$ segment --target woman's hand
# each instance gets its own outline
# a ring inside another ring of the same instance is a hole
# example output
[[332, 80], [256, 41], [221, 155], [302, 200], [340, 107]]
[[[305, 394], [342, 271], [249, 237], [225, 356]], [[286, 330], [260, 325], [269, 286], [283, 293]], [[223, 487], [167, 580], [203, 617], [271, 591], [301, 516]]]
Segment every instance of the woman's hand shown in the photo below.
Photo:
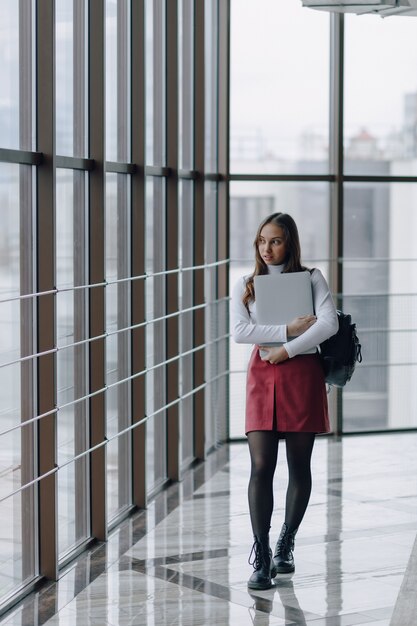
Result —
[[271, 364], [277, 364], [286, 360], [290, 357], [287, 352], [283, 346], [276, 347], [270, 346], [259, 346], [259, 350], [260, 349], [266, 352], [265, 356], [261, 357], [263, 361], [267, 361]]
[[293, 320], [287, 326], [287, 337], [296, 337], [302, 334], [312, 326], [317, 320], [316, 315], [306, 315], [304, 316], [298, 317]]

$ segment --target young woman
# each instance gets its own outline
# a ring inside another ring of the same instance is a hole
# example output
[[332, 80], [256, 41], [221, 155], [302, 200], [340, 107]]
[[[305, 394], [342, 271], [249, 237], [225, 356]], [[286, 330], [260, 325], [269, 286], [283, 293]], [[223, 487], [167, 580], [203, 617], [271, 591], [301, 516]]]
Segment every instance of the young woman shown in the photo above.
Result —
[[[237, 343], [255, 344], [248, 367], [246, 394], [246, 421], [245, 430], [248, 440], [251, 462], [251, 472], [248, 490], [249, 507], [254, 540], [249, 562], [255, 569], [247, 584], [250, 589], [266, 589], [272, 586], [272, 580], [277, 574], [294, 571], [293, 549], [295, 536], [305, 513], [311, 492], [311, 475], [310, 462], [316, 433], [329, 432], [327, 397], [323, 373], [318, 354], [303, 354], [337, 332], [338, 326], [336, 310], [326, 281], [318, 269], [311, 270], [311, 277], [315, 315], [298, 317], [287, 325], [259, 325], [256, 320], [256, 295], [254, 289], [254, 275], [306, 271], [301, 262], [301, 254], [297, 225], [287, 213], [273, 213], [260, 224], [254, 243], [255, 253], [255, 270], [250, 276], [242, 277], [234, 287], [232, 295], [232, 336]], [[285, 438], [289, 478], [286, 497], [285, 520], [273, 555], [269, 545], [269, 532], [273, 506], [273, 478], [277, 461], [279, 438]], [[262, 343], [283, 342], [283, 346], [267, 348]], [[260, 347], [265, 351], [262, 359], [259, 353]]]

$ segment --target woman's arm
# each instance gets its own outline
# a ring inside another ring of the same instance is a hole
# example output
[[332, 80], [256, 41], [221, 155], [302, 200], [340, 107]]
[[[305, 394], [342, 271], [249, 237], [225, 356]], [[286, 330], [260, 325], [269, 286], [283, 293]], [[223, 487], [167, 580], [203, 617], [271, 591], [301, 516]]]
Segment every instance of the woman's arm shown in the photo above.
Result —
[[307, 330], [302, 334], [291, 341], [284, 344], [284, 346], [290, 358], [313, 348], [336, 333], [338, 329], [338, 322], [336, 310], [328, 285], [320, 270], [316, 269], [312, 272], [311, 278], [312, 282], [314, 308], [317, 321]]
[[245, 278], [241, 278], [235, 285], [232, 292], [231, 305], [230, 309], [231, 313], [231, 333], [234, 340], [238, 343], [254, 344], [280, 342], [287, 342], [287, 329], [286, 325], [262, 325], [253, 323], [246, 308], [242, 302], [242, 298], [245, 291], [246, 283]]

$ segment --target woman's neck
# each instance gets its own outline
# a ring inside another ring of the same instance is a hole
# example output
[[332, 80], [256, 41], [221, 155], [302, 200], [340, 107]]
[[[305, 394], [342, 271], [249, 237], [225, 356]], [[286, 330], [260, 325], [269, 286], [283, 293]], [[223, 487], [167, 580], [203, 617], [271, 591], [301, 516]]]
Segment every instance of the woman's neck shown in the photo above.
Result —
[[271, 274], [282, 273], [283, 270], [285, 266], [285, 264], [276, 265], [272, 265], [272, 264], [267, 266], [268, 268], [268, 273]]

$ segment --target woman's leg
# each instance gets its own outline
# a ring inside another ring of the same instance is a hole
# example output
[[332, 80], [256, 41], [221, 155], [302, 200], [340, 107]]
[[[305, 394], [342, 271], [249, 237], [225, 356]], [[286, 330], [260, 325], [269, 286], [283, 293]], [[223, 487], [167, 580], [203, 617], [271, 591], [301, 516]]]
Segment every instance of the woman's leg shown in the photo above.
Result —
[[248, 490], [248, 496], [251, 522], [254, 535], [258, 537], [266, 536], [269, 532], [270, 524], [273, 508], [273, 479], [277, 461], [278, 447], [279, 438], [277, 432], [273, 431], [252, 431], [247, 434], [251, 460], [251, 472]]
[[293, 553], [295, 536], [306, 510], [311, 492], [311, 470], [310, 465], [315, 436], [315, 433], [286, 433], [286, 447], [289, 476], [289, 482], [286, 497], [285, 522], [282, 527], [275, 549], [273, 561], [276, 573], [286, 573], [293, 572], [295, 568]]
[[247, 433], [251, 460], [251, 472], [248, 490], [249, 505], [251, 521], [254, 537], [254, 542], [248, 562], [255, 568], [248, 582], [248, 588], [253, 589], [269, 589], [272, 584], [272, 578], [277, 574], [272, 562], [272, 554], [269, 543], [269, 536], [270, 522], [273, 509], [273, 478], [277, 460], [278, 446], [278, 434], [274, 431], [254, 431]]
[[311, 458], [315, 437], [314, 433], [299, 433], [286, 433], [286, 450], [289, 475], [289, 480], [286, 499], [285, 522], [290, 533], [298, 528], [303, 518], [310, 498], [312, 482], [311, 473]]

